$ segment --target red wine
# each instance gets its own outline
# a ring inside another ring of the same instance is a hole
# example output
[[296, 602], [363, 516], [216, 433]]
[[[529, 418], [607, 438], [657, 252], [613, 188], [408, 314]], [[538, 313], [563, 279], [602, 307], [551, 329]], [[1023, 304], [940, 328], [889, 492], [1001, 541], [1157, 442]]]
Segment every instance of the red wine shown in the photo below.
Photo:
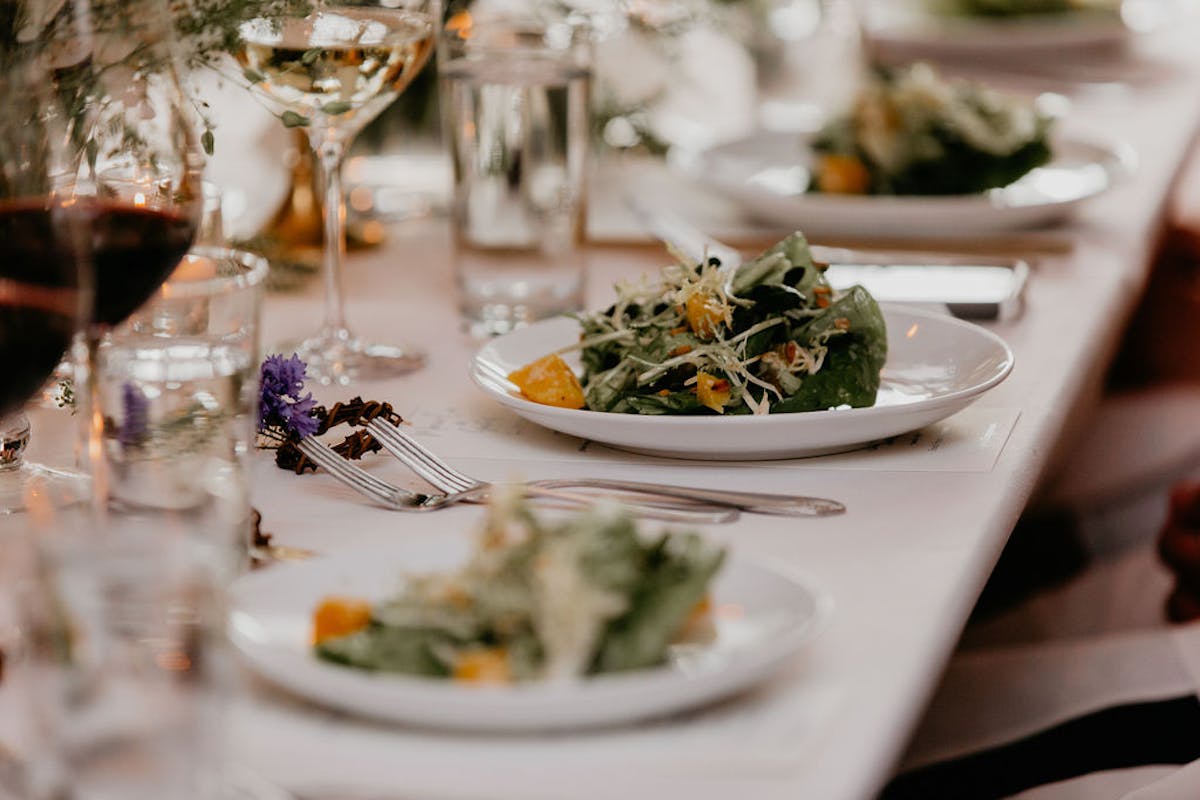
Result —
[[191, 245], [195, 232], [195, 222], [183, 216], [162, 211], [104, 202], [94, 202], [85, 205], [83, 212], [88, 214], [92, 232], [92, 257], [95, 279], [94, 323], [113, 326], [123, 321], [154, 294], [178, 264]]
[[79, 313], [77, 288], [78, 262], [64, 233], [64, 220], [53, 214], [39, 201], [22, 201], [14, 203], [0, 203], [0, 415], [16, 410], [43, 385], [58, 364], [70, 343]]
[[[46, 381], [62, 357], [76, 328], [79, 268], [87, 265], [89, 254], [95, 277], [92, 322], [109, 326], [121, 323], [156, 292], [188, 250], [195, 234], [195, 224], [184, 216], [107, 201], [77, 199], [71, 204], [47, 208], [43, 200], [20, 200], [0, 203], [0, 371], [0, 414], [15, 410]], [[91, 253], [78, 253], [75, 242], [88, 242]]]

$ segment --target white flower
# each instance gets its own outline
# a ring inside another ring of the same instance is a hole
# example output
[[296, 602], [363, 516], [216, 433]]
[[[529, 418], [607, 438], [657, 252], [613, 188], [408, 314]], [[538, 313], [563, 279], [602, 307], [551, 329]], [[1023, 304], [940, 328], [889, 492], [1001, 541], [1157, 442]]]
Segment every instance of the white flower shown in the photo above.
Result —
[[668, 89], [651, 110], [651, 125], [665, 140], [689, 147], [704, 147], [746, 134], [755, 123], [756, 86], [755, 67], [751, 57], [740, 43], [711, 27], [703, 26], [692, 29], [679, 40], [680, 56], [674, 67]]
[[621, 109], [641, 109], [661, 95], [669, 86], [674, 68], [673, 60], [666, 52], [661, 41], [641, 30], [627, 29], [611, 38], [595, 44], [593, 68], [598, 93], [603, 104], [609, 104]]

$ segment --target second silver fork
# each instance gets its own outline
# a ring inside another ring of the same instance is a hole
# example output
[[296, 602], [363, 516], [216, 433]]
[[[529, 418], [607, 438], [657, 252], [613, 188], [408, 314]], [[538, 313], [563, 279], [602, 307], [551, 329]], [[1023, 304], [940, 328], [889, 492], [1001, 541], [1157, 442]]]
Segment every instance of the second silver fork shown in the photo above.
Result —
[[[458, 490], [444, 490], [446, 494], [432, 495], [414, 493], [383, 480], [349, 461], [314, 437], [305, 437], [296, 445], [300, 451], [337, 480], [377, 503], [389, 509], [410, 512], [424, 512], [436, 510], [460, 502], [478, 502], [487, 498], [486, 485]], [[738, 510], [704, 504], [666, 508], [655, 504], [634, 503], [629, 507], [638, 516], [665, 521], [695, 524], [731, 522], [738, 517]], [[576, 506], [587, 505], [595, 501], [593, 497], [549, 489], [535, 489], [533, 494]]]
[[[594, 489], [658, 499], [662, 502], [702, 503], [723, 506], [749, 512], [788, 516], [826, 516], [844, 513], [844, 504], [824, 498], [778, 495], [764, 493], [717, 490], [607, 479], [553, 479], [523, 482], [521, 486], [541, 490]], [[452, 467], [404, 431], [375, 419], [367, 423], [366, 428], [381, 445], [433, 486], [444, 492], [486, 491], [491, 484], [470, 477]]]

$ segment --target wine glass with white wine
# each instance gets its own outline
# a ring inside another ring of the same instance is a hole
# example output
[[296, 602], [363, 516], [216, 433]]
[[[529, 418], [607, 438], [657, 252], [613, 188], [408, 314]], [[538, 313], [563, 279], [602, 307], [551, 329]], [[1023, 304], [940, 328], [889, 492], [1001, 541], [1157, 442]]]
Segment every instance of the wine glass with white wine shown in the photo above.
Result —
[[277, 15], [252, 19], [240, 25], [241, 43], [235, 56], [252, 89], [290, 126], [304, 128], [321, 174], [324, 215], [324, 247], [325, 321], [320, 331], [297, 347], [311, 374], [323, 383], [346, 384], [357, 378], [377, 379], [391, 377], [419, 367], [424, 358], [404, 345], [368, 343], [352, 333], [345, 320], [341, 275], [345, 251], [345, 209], [340, 170], [346, 152], [357, 133], [395, 99], [409, 85], [431, 55], [440, 8], [439, 0], [366, 0], [362, 2], [331, 0], [297, 8], [289, 2]]

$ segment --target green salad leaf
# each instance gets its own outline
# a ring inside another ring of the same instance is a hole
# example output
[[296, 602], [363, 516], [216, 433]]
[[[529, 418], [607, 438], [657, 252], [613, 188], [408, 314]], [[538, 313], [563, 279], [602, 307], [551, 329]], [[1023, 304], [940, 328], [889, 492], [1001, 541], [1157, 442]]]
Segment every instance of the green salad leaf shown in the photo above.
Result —
[[[882, 69], [861, 91], [850, 114], [832, 121], [811, 143], [817, 157], [815, 189], [897, 195], [942, 195], [975, 194], [1010, 184], [1051, 158], [1049, 135], [1052, 121], [1027, 101], [989, 89], [975, 82], [943, 80], [929, 65], [919, 63], [904, 69]], [[862, 185], [851, 187], [836, 177], [849, 164], [863, 175]]]
[[632, 516], [618, 506], [599, 506], [590, 512], [557, 521], [539, 520], [521, 502], [503, 501], [492, 511], [475, 553], [459, 571], [411, 578], [397, 595], [373, 607], [368, 624], [359, 631], [322, 640], [314, 648], [322, 660], [359, 669], [433, 677], [463, 677], [459, 667], [474, 654], [487, 653], [493, 664], [500, 664], [503, 678], [510, 681], [569, 677], [649, 667], [663, 663], [723, 562], [725, 552], [695, 534], [667, 532], [649, 540], [639, 534]]
[[582, 381], [587, 408], [596, 411], [645, 414], [765, 414], [873, 405], [888, 348], [883, 316], [872, 297], [860, 286], [838, 295], [824, 277], [824, 266], [814, 262], [806, 239], [797, 232], [735, 269], [725, 269], [716, 258], [698, 264], [682, 261], [663, 270], [658, 279], [617, 286], [618, 301], [606, 311], [580, 316]]

